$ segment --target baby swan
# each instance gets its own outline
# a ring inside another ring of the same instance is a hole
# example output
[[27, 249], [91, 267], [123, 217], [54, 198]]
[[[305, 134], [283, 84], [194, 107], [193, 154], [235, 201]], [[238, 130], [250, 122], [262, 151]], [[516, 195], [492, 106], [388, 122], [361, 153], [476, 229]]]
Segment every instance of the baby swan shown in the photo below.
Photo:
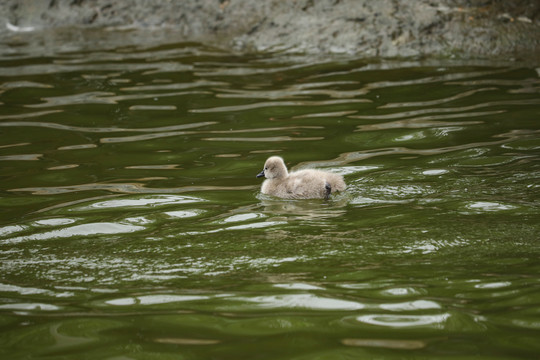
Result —
[[272, 156], [266, 160], [263, 171], [256, 176], [266, 178], [261, 187], [261, 193], [289, 199], [308, 199], [321, 198], [328, 199], [331, 193], [345, 190], [346, 186], [342, 176], [337, 174], [311, 169], [296, 171], [289, 173], [282, 158], [277, 156]]

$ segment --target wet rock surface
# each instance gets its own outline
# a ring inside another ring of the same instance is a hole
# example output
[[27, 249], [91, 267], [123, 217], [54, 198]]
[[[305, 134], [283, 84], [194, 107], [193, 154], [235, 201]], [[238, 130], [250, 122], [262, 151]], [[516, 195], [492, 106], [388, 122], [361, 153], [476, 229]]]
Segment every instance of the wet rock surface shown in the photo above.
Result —
[[243, 51], [283, 51], [310, 53], [350, 53], [365, 57], [455, 56], [465, 58], [493, 58], [537, 61], [540, 57], [540, 2], [536, 0], [501, 1], [497, 0], [443, 0], [435, 1], [421, 0], [409, 1], [387, 0], [307, 0], [291, 1], [269, 0], [196, 0], [174, 1], [139, 0], [114, 1], [108, 0], [56, 0], [44, 1], [22, 0], [8, 0], [0, 3], [0, 35], [4, 46], [22, 41], [50, 41], [79, 42], [92, 38], [101, 28], [109, 32], [122, 32], [121, 41], [165, 42], [200, 41], [228, 49]]

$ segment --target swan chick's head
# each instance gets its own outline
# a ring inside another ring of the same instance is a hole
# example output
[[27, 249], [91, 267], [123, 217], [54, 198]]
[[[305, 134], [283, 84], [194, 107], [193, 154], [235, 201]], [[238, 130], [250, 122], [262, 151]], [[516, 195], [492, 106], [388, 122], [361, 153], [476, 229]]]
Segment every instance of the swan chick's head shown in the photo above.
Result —
[[268, 179], [283, 179], [288, 176], [288, 172], [284, 161], [281, 157], [277, 156], [272, 156], [265, 161], [264, 167], [262, 172], [257, 175], [257, 177], [264, 177]]

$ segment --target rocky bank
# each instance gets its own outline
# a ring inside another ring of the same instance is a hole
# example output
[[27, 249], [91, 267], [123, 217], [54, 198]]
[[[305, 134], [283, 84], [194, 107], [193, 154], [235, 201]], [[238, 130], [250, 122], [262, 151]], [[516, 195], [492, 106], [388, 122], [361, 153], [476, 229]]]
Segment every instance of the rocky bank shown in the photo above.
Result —
[[187, 0], [180, 1], [154, 0], [5, 0], [0, 3], [0, 39], [3, 47], [10, 47], [17, 43], [35, 41], [44, 44], [51, 41], [70, 43], [89, 41], [99, 47], [100, 41], [93, 38], [97, 33], [101, 39], [112, 33], [124, 33], [120, 41], [139, 43], [143, 42], [154, 43], [197, 41], [237, 51], [283, 51], [309, 53], [348, 53], [364, 57], [449, 57], [529, 60], [536, 61], [540, 59], [540, 0], [413, 0], [409, 1], [389, 0]]

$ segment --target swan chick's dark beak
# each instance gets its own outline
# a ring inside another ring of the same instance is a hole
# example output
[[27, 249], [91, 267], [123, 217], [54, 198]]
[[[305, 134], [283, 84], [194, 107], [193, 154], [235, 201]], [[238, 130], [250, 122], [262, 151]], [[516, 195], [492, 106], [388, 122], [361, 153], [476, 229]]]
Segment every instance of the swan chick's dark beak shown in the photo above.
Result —
[[265, 175], [264, 170], [262, 171], [257, 175], [256, 176], [257, 178], [262, 177], [266, 176]]

